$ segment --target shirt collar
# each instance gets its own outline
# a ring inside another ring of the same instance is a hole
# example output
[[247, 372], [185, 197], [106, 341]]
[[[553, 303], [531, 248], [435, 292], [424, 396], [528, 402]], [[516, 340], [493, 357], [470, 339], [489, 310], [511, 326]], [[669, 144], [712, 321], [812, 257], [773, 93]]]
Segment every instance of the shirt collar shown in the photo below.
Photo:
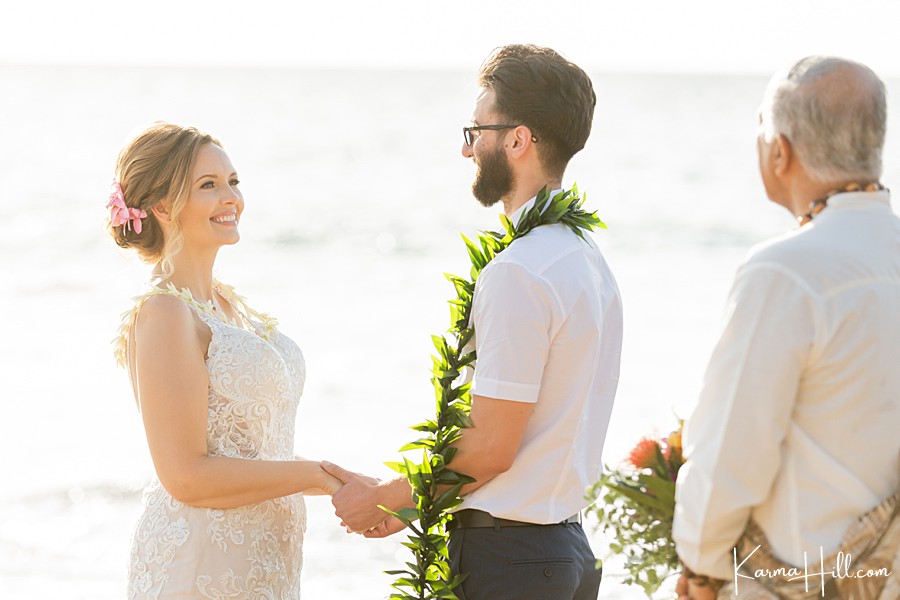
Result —
[[881, 191], [868, 192], [860, 191], [839, 193], [829, 198], [827, 204], [828, 208], [874, 208], [880, 206], [890, 208], [890, 194], [888, 190], [879, 190]]
[[[536, 195], [516, 210], [510, 218], [513, 227], [517, 226], [525, 211], [530, 208], [535, 204], [537, 196]], [[561, 188], [550, 190], [550, 196], [551, 198], [564, 190]]]

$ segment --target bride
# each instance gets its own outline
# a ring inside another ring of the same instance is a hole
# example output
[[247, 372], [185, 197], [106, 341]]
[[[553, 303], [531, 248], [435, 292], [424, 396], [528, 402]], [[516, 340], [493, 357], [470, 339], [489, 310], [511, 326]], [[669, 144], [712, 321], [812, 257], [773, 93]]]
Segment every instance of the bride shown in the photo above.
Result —
[[121, 248], [133, 248], [142, 259], [155, 266], [153, 284], [125, 316], [117, 344], [117, 360], [128, 370], [158, 479], [144, 494], [144, 511], [135, 529], [129, 567], [128, 598], [137, 599], [208, 598], [299, 599], [306, 512], [302, 494], [335, 493], [342, 484], [323, 470], [318, 462], [293, 456], [294, 421], [305, 378], [305, 363], [298, 345], [278, 331], [274, 319], [252, 310], [230, 287], [216, 281], [211, 274], [219, 247], [236, 243], [244, 204], [236, 171], [218, 140], [193, 128], [158, 122], [141, 133], [120, 152], [109, 204], [109, 233]]

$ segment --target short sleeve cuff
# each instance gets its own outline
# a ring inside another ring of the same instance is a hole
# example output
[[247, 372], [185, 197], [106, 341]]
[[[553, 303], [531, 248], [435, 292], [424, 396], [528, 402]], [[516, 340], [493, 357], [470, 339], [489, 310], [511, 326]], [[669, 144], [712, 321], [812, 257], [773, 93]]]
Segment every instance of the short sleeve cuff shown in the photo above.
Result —
[[525, 384], [499, 381], [491, 379], [478, 377], [477, 372], [473, 383], [472, 394], [490, 398], [527, 403], [536, 403], [538, 398], [540, 388], [540, 384]]

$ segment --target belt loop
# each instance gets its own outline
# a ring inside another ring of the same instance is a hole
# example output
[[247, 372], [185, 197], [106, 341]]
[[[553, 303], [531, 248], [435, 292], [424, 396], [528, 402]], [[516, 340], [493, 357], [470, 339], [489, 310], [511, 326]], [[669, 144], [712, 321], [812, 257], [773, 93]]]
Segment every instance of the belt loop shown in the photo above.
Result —
[[500, 520], [495, 517], [492, 517], [494, 522], [494, 524], [493, 528], [495, 532], [500, 533], [501, 531], [501, 527]]

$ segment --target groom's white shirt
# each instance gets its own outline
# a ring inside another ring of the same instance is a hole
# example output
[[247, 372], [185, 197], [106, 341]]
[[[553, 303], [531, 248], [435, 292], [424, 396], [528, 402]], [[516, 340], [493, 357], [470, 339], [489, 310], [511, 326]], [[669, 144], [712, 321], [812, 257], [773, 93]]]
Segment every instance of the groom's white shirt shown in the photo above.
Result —
[[[465, 497], [461, 508], [478, 508], [497, 517], [544, 524], [558, 522], [588, 506], [584, 491], [601, 475], [601, 455], [618, 382], [622, 339], [622, 305], [616, 281], [594, 241], [587, 235], [582, 240], [567, 227], [559, 224], [539, 227], [513, 242], [479, 274], [473, 302], [472, 319], [476, 332], [477, 363], [472, 392], [483, 397], [536, 404], [512, 467]], [[524, 211], [535, 203], [533, 198], [511, 217], [516, 224]]]

